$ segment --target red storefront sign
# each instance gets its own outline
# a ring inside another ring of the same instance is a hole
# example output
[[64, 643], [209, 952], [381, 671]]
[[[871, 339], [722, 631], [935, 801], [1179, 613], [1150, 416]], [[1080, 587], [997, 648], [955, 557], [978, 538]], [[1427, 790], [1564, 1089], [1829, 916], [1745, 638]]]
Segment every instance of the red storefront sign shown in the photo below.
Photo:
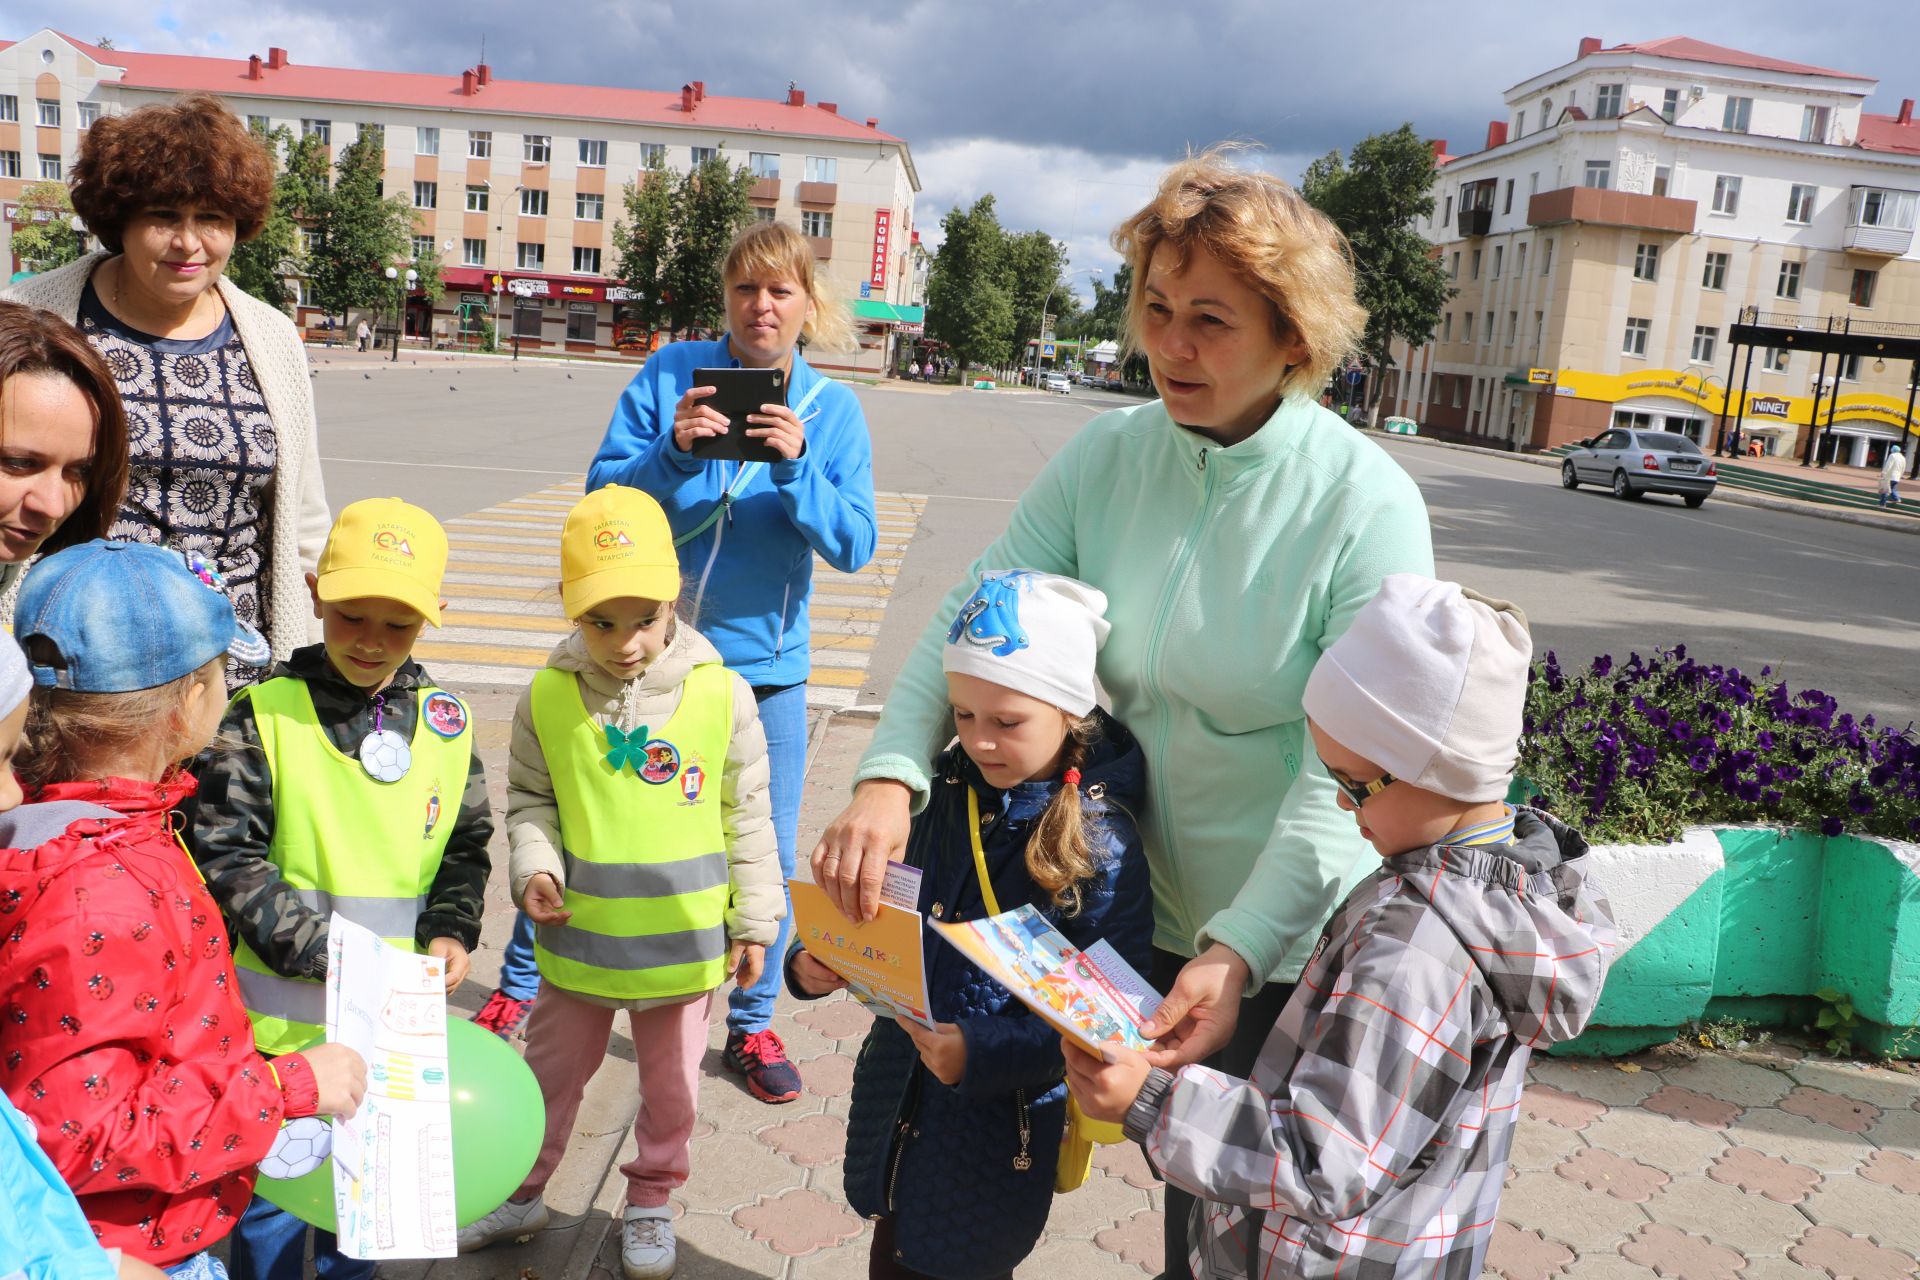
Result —
[[876, 291], [884, 290], [886, 284], [890, 246], [891, 209], [886, 208], [876, 209], [871, 284]]

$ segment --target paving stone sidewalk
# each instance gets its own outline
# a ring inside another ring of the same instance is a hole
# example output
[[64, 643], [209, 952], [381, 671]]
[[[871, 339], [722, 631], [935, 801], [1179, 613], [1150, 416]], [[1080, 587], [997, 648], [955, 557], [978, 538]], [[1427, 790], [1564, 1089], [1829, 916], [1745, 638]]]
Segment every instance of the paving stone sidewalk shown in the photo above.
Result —
[[[1488, 1271], [1507, 1280], [1597, 1280], [1656, 1275], [1682, 1280], [1773, 1280], [1789, 1276], [1882, 1280], [1920, 1275], [1920, 1075], [1836, 1061], [1783, 1044], [1732, 1055], [1665, 1051], [1617, 1063], [1535, 1059]], [[717, 1007], [688, 1184], [676, 1198], [680, 1280], [851, 1278], [866, 1274], [867, 1229], [841, 1197], [841, 1161], [853, 1061], [870, 1017], [843, 997], [801, 1006], [782, 995], [774, 1022], [807, 1081], [801, 1099], [779, 1107], [759, 1103], [719, 1067], [721, 1005]], [[612, 1280], [620, 1276], [618, 1220], [624, 1189], [616, 1166], [631, 1155], [635, 1096], [631, 1045], [621, 1022], [581, 1110], [570, 1155], [547, 1192], [555, 1223], [532, 1242], [451, 1260], [383, 1265], [378, 1274], [398, 1280]], [[1158, 1273], [1162, 1194], [1136, 1147], [1102, 1148], [1088, 1185], [1057, 1200], [1045, 1239], [1018, 1274], [1054, 1280], [1116, 1280]], [[803, 856], [840, 804], [872, 721], [843, 715], [815, 719], [800, 845]], [[491, 989], [511, 920], [501, 848], [474, 978], [453, 999], [455, 1017], [475, 1011]], [[504, 754], [512, 693], [473, 691], [495, 803], [504, 806]]]

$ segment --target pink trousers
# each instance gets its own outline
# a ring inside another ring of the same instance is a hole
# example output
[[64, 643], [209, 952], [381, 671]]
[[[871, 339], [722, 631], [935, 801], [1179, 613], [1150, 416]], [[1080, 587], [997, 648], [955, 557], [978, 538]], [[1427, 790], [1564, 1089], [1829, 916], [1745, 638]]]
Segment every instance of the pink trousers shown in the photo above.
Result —
[[[667, 1204], [671, 1192], [686, 1183], [690, 1167], [689, 1143], [695, 1121], [701, 1060], [707, 1046], [710, 992], [680, 1003], [628, 1014], [638, 1073], [640, 1104], [634, 1127], [638, 1153], [619, 1170], [628, 1180], [628, 1204], [653, 1208]], [[543, 982], [529, 1020], [525, 1060], [540, 1084], [546, 1111], [545, 1135], [538, 1159], [514, 1198], [523, 1201], [540, 1193], [565, 1155], [585, 1088], [604, 1059], [616, 1010], [581, 1000]]]

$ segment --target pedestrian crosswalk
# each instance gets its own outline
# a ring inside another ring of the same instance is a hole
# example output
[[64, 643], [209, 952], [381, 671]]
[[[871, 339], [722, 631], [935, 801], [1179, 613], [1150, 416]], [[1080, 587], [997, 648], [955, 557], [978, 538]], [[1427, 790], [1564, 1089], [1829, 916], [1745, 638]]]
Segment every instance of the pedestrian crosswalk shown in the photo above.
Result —
[[[480, 684], [525, 685], [544, 664], [552, 647], [570, 631], [559, 601], [559, 537], [565, 514], [582, 494], [583, 478], [548, 486], [445, 523], [451, 546], [444, 593], [449, 603], [441, 630], [424, 633], [414, 652], [434, 676], [454, 687]], [[812, 667], [809, 679], [809, 704], [839, 710], [857, 702], [886, 604], [927, 500], [925, 494], [877, 493], [878, 540], [874, 560], [854, 574], [841, 574], [816, 557], [811, 611]]]

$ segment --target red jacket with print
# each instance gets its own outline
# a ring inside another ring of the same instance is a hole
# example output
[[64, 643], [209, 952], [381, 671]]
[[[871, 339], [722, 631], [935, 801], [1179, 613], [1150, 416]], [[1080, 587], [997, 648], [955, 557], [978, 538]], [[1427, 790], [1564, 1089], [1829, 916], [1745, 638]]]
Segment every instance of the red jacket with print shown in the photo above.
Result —
[[173, 808], [195, 785], [184, 775], [160, 785], [115, 779], [49, 786], [23, 808], [0, 816], [0, 843], [0, 866], [0, 1088], [36, 1124], [41, 1142], [104, 1244], [163, 1267], [205, 1249], [229, 1233], [251, 1196], [257, 1170], [284, 1119], [313, 1113], [317, 1099], [311, 1068], [296, 1054], [276, 1060], [273, 1068], [255, 1051], [220, 915], [169, 827]]

